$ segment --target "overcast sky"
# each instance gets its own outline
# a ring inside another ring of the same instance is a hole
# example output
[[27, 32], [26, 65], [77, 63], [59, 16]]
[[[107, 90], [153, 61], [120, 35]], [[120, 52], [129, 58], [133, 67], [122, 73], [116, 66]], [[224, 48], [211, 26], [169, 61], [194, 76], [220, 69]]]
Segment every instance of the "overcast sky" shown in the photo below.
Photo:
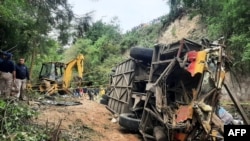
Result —
[[85, 14], [91, 11], [95, 11], [94, 15], [94, 21], [102, 19], [104, 22], [108, 22], [114, 17], [118, 17], [119, 23], [122, 30], [124, 32], [131, 29], [136, 26], [142, 23], [146, 23], [150, 21], [163, 15], [164, 15], [168, 14], [169, 10], [169, 8], [167, 4], [166, 5], [166, 0], [68, 0], [68, 1], [73, 7], [73, 9], [74, 13], [80, 16]]

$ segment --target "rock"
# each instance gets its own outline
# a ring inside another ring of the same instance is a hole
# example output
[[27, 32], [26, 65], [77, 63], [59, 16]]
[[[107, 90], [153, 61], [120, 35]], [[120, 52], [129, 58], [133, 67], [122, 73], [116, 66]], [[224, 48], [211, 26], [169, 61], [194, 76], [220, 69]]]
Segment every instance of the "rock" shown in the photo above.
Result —
[[111, 122], [114, 123], [118, 122], [117, 121], [117, 119], [116, 118], [112, 118]]

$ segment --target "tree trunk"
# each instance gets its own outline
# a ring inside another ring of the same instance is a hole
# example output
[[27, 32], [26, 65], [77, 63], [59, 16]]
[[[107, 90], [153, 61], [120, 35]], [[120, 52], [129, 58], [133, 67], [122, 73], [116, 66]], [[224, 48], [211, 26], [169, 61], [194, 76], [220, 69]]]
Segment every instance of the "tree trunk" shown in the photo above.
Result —
[[29, 72], [31, 73], [29, 74], [30, 76], [28, 77], [32, 78], [33, 72], [34, 63], [36, 59], [37, 52], [36, 51], [36, 47], [38, 46], [35, 42], [34, 40], [33, 43], [33, 47], [31, 57], [31, 62], [30, 60], [31, 63], [29, 68], [30, 68]]

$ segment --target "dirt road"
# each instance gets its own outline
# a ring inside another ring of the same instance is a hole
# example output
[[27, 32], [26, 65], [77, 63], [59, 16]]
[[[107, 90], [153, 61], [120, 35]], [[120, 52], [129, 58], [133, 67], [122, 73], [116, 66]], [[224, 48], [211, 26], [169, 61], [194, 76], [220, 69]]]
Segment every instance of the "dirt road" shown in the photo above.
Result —
[[60, 138], [69, 141], [143, 141], [139, 133], [130, 133], [126, 131], [126, 130], [119, 126], [118, 122], [113, 122], [114, 116], [104, 105], [100, 104], [96, 101], [91, 101], [87, 99], [82, 98], [74, 100], [82, 103], [81, 105], [71, 106], [65, 106], [47, 105], [41, 104], [39, 107], [39, 111], [40, 113], [35, 122], [44, 125], [47, 123], [52, 127], [56, 128], [61, 121], [59, 128], [61, 132]]

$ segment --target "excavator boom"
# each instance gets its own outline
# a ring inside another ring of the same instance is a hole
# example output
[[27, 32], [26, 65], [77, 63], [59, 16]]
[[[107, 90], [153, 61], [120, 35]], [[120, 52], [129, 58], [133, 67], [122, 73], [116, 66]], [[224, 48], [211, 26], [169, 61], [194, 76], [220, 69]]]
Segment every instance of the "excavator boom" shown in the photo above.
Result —
[[66, 64], [66, 68], [64, 74], [63, 80], [66, 88], [68, 88], [70, 86], [70, 82], [72, 78], [72, 72], [74, 67], [77, 66], [78, 73], [78, 77], [82, 79], [83, 77], [83, 73], [84, 69], [83, 65], [84, 61], [84, 56], [81, 54], [79, 54], [76, 59], [71, 60], [71, 61]]

